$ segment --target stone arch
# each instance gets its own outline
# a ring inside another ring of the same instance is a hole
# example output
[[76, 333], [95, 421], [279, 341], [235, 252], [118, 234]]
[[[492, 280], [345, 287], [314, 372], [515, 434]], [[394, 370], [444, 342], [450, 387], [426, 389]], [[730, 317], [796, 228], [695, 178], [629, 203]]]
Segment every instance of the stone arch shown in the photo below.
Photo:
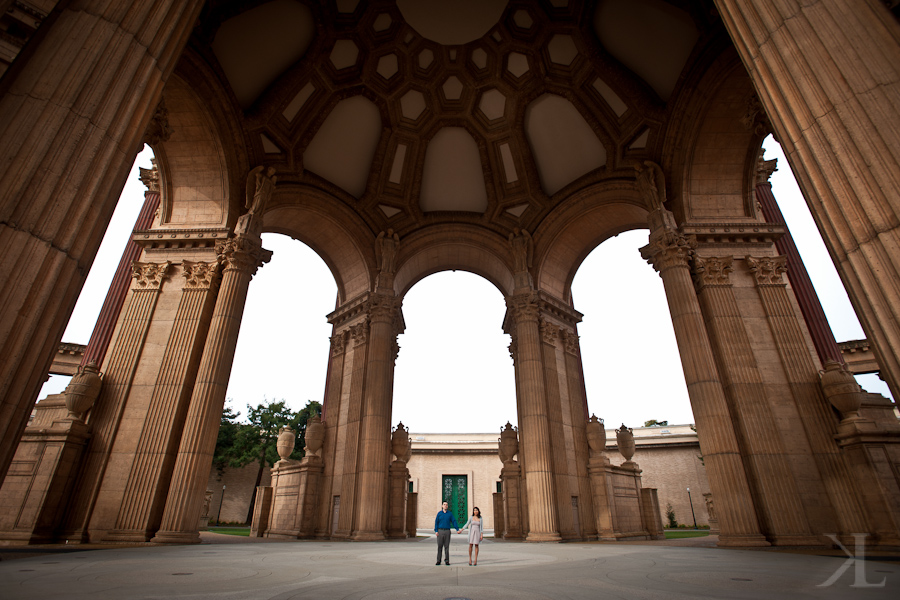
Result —
[[372, 274], [375, 268], [374, 249], [362, 241], [372, 237], [371, 231], [348, 209], [338, 209], [342, 204], [326, 194], [299, 185], [277, 189], [263, 218], [263, 231], [285, 234], [304, 243], [314, 250], [328, 266], [334, 276], [338, 291], [338, 303], [341, 304], [372, 289]]
[[511, 295], [514, 288], [511, 253], [506, 240], [499, 235], [478, 227], [461, 224], [436, 228], [425, 229], [402, 240], [397, 270], [394, 281], [394, 292], [401, 297], [417, 282], [433, 273], [449, 270], [463, 270], [482, 276], [496, 286], [505, 297]]
[[701, 92], [687, 97], [674, 108], [676, 128], [668, 137], [661, 164], [666, 173], [670, 207], [679, 222], [724, 222], [757, 217], [754, 194], [756, 163], [762, 142], [771, 127], [747, 73], [733, 50], [725, 50], [693, 83]]
[[161, 226], [224, 227], [235, 221], [243, 200], [238, 185], [240, 166], [244, 161], [237, 159], [243, 148], [222, 130], [229, 121], [220, 114], [214, 114], [216, 108], [198, 94], [197, 87], [176, 74], [171, 77], [164, 91], [163, 97], [171, 131], [170, 139], [152, 145], [159, 166], [161, 182], [161, 201], [159, 222]]
[[602, 182], [584, 189], [569, 198], [563, 208], [542, 224], [535, 234], [535, 284], [537, 288], [567, 302], [571, 303], [571, 285], [578, 267], [591, 251], [606, 239], [625, 231], [647, 227], [647, 210], [632, 182]]

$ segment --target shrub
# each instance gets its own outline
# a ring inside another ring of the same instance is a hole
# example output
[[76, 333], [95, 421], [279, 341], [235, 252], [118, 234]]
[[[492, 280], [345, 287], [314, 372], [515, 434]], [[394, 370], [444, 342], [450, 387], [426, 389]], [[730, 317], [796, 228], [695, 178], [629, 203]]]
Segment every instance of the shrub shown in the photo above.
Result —
[[678, 528], [678, 523], [675, 517], [674, 510], [670, 502], [666, 506], [666, 510], [667, 528]]

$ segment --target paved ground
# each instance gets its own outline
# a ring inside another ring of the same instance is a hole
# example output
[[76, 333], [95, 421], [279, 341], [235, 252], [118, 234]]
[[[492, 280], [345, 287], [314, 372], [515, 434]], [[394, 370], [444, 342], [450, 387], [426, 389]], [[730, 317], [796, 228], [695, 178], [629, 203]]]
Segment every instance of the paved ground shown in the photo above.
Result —
[[[848, 561], [845, 556], [819, 556], [817, 550], [804, 553], [773, 551], [726, 550], [707, 547], [715, 538], [697, 538], [649, 544], [625, 543], [527, 544], [486, 539], [477, 567], [468, 567], [465, 535], [453, 535], [450, 566], [434, 566], [436, 547], [434, 537], [376, 543], [289, 541], [254, 543], [247, 538], [205, 533], [202, 545], [182, 546], [113, 548], [84, 551], [55, 547], [0, 550], [0, 598], [5, 599], [226, 599], [278, 600], [331, 598], [376, 600], [417, 599], [576, 599], [621, 598], [676, 600], [699, 598], [892, 598], [900, 598], [900, 561], [882, 554], [882, 560]], [[844, 572], [831, 585], [820, 587], [846, 564]], [[884, 581], [883, 587], [861, 588]]]

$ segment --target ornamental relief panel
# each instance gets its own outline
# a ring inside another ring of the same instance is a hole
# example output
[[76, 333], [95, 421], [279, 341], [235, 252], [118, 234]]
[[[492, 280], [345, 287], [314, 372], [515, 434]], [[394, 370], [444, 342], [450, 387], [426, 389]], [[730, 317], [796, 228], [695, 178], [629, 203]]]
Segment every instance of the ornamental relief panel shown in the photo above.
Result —
[[132, 275], [134, 282], [133, 289], [138, 290], [158, 290], [167, 275], [171, 263], [167, 261], [163, 263], [142, 262], [134, 261], [132, 264]]
[[745, 259], [751, 272], [754, 276], [757, 286], [786, 286], [783, 276], [787, 269], [786, 264], [786, 256], [782, 256], [775, 257], [758, 257], [746, 256]]

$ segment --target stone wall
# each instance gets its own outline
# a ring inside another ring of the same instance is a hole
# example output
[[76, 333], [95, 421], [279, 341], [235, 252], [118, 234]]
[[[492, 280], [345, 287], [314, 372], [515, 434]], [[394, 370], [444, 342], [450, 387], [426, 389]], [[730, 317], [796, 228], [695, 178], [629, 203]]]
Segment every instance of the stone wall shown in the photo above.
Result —
[[[496, 491], [496, 483], [500, 478], [501, 463], [496, 450], [482, 453], [466, 453], [446, 451], [417, 452], [414, 448], [411, 460], [408, 464], [414, 491], [418, 492], [418, 519], [417, 528], [422, 529], [433, 530], [435, 515], [441, 508], [442, 475], [468, 475], [468, 508], [470, 515], [474, 505], [478, 506], [484, 517], [484, 529], [490, 529], [494, 527], [492, 494]], [[461, 527], [470, 516], [455, 515]]]
[[[660, 508], [664, 526], [668, 524], [665, 514], [666, 506], [669, 502], [674, 510], [676, 519], [680, 524], [693, 525], [687, 489], [691, 488], [691, 499], [698, 525], [708, 525], [708, 517], [704, 499], [702, 494], [710, 492], [709, 485], [704, 465], [699, 458], [701, 454], [698, 443], [691, 444], [643, 447], [638, 445], [632, 460], [637, 463], [643, 471], [641, 484], [643, 488], [657, 488]], [[624, 462], [622, 456], [613, 450], [605, 453], [614, 465]]]
[[[240, 468], [226, 468], [221, 474], [214, 466], [210, 473], [206, 490], [214, 491], [210, 505], [210, 524], [215, 524], [221, 503], [221, 513], [218, 519], [224, 523], [232, 523], [249, 524], [250, 512], [259, 468], [259, 464], [255, 462]], [[271, 477], [270, 470], [267, 466], [263, 471], [260, 485], [266, 486], [271, 485]], [[223, 484], [225, 493], [223, 502]]]

